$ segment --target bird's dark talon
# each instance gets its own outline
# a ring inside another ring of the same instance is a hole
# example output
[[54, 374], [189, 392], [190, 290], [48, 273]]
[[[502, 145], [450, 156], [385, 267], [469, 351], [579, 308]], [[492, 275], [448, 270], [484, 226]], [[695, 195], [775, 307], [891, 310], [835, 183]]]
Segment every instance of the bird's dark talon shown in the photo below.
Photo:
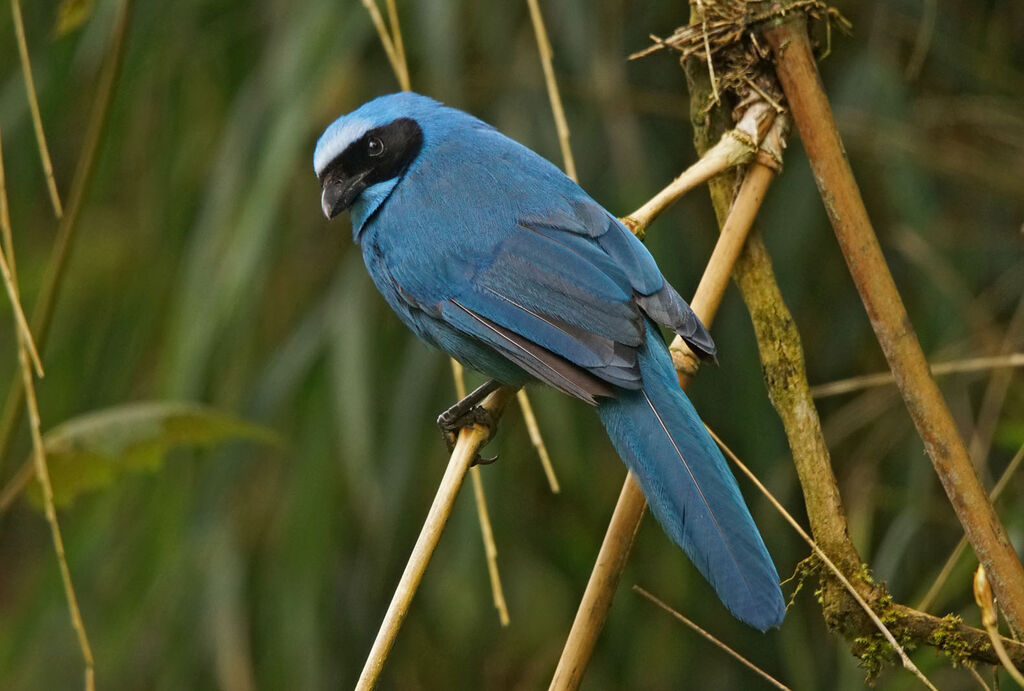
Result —
[[491, 457], [482, 457], [478, 452], [474, 458], [469, 467], [476, 466], [488, 465], [492, 464], [498, 460], [499, 456], [495, 455]]
[[[482, 446], [492, 439], [496, 429], [496, 423], [492, 414], [486, 409], [477, 405], [463, 411], [457, 410], [458, 406], [454, 406], [440, 415], [437, 421], [449, 452], [454, 451], [460, 429], [477, 425], [485, 427], [488, 431], [488, 437]], [[469, 465], [489, 465], [497, 460], [497, 456], [491, 457], [481, 457], [478, 453]]]

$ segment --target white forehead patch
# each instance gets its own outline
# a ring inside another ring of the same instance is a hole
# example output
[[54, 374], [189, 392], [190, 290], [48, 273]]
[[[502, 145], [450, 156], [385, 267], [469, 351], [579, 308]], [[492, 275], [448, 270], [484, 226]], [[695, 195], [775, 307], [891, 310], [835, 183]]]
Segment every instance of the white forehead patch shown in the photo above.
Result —
[[314, 167], [317, 177], [321, 175], [328, 164], [344, 151], [348, 146], [359, 138], [375, 125], [371, 121], [350, 115], [340, 118], [330, 125], [318, 141], [314, 153]]

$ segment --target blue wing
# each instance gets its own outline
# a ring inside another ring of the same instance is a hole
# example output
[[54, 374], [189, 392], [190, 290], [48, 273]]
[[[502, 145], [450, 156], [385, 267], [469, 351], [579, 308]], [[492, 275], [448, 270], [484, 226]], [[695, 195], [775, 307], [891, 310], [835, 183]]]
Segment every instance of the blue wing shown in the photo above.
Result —
[[[647, 249], [620, 223], [558, 169], [529, 150], [488, 128], [461, 132], [458, 142], [432, 141], [432, 155], [412, 169], [361, 240], [370, 267], [376, 252], [387, 258], [380, 270], [370, 269], [383, 293], [388, 282], [411, 309], [423, 310], [461, 332], [484, 343], [538, 379], [592, 404], [598, 397], [614, 395], [613, 387], [635, 390], [642, 386], [636, 351], [645, 341], [645, 316], [676, 330], [700, 355], [713, 356], [715, 347], [705, 328], [663, 276]], [[478, 146], [467, 147], [467, 140], [481, 140]]]

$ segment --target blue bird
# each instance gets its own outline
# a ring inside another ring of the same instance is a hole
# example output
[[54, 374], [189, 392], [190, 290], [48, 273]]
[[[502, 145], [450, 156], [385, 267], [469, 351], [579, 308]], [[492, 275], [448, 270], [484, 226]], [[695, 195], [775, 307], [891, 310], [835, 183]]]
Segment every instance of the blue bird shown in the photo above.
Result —
[[[550, 162], [476, 118], [413, 92], [378, 97], [332, 123], [317, 142], [313, 164], [322, 188], [322, 210], [329, 219], [350, 209], [354, 241], [360, 245], [370, 277], [393, 310], [420, 338], [503, 385], [518, 387], [537, 379], [594, 406], [621, 458], [636, 476], [655, 517], [672, 540], [682, 547], [735, 617], [762, 631], [780, 624], [786, 612], [778, 575], [726, 462], [680, 387], [657, 322], [675, 331], [699, 356], [714, 358], [715, 346], [705, 327], [661, 273], [650, 253], [623, 225]], [[477, 391], [474, 403], [499, 384], [493, 382]]]

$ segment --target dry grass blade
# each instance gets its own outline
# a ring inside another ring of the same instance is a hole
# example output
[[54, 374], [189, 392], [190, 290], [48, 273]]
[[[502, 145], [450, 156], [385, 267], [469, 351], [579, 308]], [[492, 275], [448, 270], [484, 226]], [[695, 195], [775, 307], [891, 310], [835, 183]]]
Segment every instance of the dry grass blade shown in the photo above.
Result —
[[[1004, 368], [993, 368], [989, 376], [989, 380], [982, 398], [968, 446], [968, 451], [977, 468], [984, 471], [1004, 404], [1006, 400], [1014, 373]], [[1024, 345], [1024, 295], [1022, 295], [1004, 333], [1000, 353], [1005, 355]], [[1024, 353], [1020, 353], [1021, 364], [1024, 364]]]
[[560, 486], [556, 475], [545, 443], [541, 434], [540, 429], [529, 398], [523, 388], [517, 392], [517, 399], [521, 409], [530, 439], [538, 454], [552, 493], [556, 494], [560, 493]]
[[564, 163], [565, 172], [572, 180], [577, 181], [577, 172], [569, 141], [570, 132], [565, 115], [553, 67], [553, 51], [549, 40], [538, 0], [527, 0], [533, 25], [548, 94], [552, 109]]
[[[4, 248], [0, 255], [0, 268], [12, 307], [17, 326], [28, 348], [36, 373], [40, 377], [44, 376], [44, 372], [31, 330], [25, 316], [19, 299], [15, 276], [16, 269], [13, 252], [13, 240], [10, 236], [11, 224], [6, 192], [0, 196], [0, 225], [3, 229]], [[2, 150], [0, 145], [0, 188], [6, 191], [6, 184]]]
[[[43, 281], [32, 316], [31, 327], [39, 348], [45, 350], [51, 320], [62, 285], [68, 258], [77, 234], [79, 215], [94, 172], [97, 156], [106, 126], [110, 106], [122, 66], [127, 33], [132, 13], [133, 0], [123, 0], [119, 8], [108, 53], [100, 77], [90, 114], [81, 152], [72, 183], [67, 212], [61, 219]], [[24, 392], [19, 379], [15, 378], [8, 393], [0, 423], [0, 465], [6, 456], [22, 413]]]
[[[403, 68], [401, 61], [383, 18], [374, 0], [360, 0], [367, 11], [376, 29], [383, 48], [402, 89], [407, 91], [409, 88], [407, 72]], [[403, 74], [406, 81], [403, 84]]]
[[471, 480], [473, 484], [474, 494], [484, 546], [494, 604], [498, 613], [500, 625], [506, 628], [510, 622], [510, 618], [497, 563], [497, 549], [489, 516], [482, 480], [482, 475], [479, 467], [475, 466], [470, 469]]
[[900, 657], [904, 667], [917, 676], [925, 686], [934, 691], [936, 689], [911, 660], [892, 634], [850, 582], [810, 536], [752, 472], [712, 430], [708, 428], [709, 433], [722, 450], [732, 461], [756, 486], [783, 517], [806, 542], [857, 602]]
[[[464, 479], [477, 452], [489, 437], [489, 430], [479, 425], [462, 429], [446, 470], [415, 545], [400, 580], [359, 678], [356, 688], [364, 691], [374, 688], [413, 598], [442, 533]], [[482, 405], [496, 420], [515, 392], [503, 387], [486, 398]]]
[[[696, 5], [701, 18], [701, 36], [706, 56], [711, 54], [710, 40], [708, 34], [708, 23], [705, 9], [702, 0], [696, 0]], [[713, 97], [712, 104], [716, 105], [721, 102], [721, 98], [718, 88], [718, 81], [715, 75], [714, 64], [714, 60], [708, 59], [706, 63], [708, 67], [710, 81]]]
[[25, 82], [27, 97], [32, 117], [35, 134], [43, 168], [55, 215], [59, 220], [63, 215], [63, 210], [56, 183], [42, 122], [29, 56], [22, 15], [19, 0], [11, 0], [11, 7], [20, 60]]
[[37, 376], [44, 376], [43, 368], [28, 324], [23, 312], [14, 282], [11, 271], [4, 253], [0, 253], [0, 269], [13, 311], [16, 327], [20, 337], [24, 342], [29, 356]]
[[[68, 605], [71, 620], [85, 665], [85, 691], [94, 691], [94, 658], [82, 617], [71, 577], [53, 498], [53, 492], [47, 465], [28, 346], [28, 338], [17, 327], [20, 367], [30, 425], [35, 471], [41, 487], [46, 518], [48, 522]], [[0, 184], [0, 206], [6, 211], [0, 215], [0, 221], [5, 252], [14, 267], [13, 233], [9, 221], [7, 192], [5, 184]], [[11, 278], [12, 304], [17, 312], [18, 292], [15, 273]], [[4, 181], [2, 156], [0, 158], [0, 183]]]
[[[967, 540], [965, 535], [958, 543], [946, 561], [929, 590], [917, 606], [916, 609], [927, 612], [932, 606], [967, 546]], [[1024, 445], [1022, 445], [1005, 469], [990, 494], [990, 498], [993, 503], [996, 501], [1024, 460]]]
[[396, 4], [396, 0], [387, 0], [386, 3], [391, 31], [391, 36], [398, 65], [397, 76], [402, 90], [407, 91], [411, 89], [411, 83], [408, 68], [403, 39], [400, 27]]
[[[936, 376], [1000, 369], [1006, 369], [1024, 366], [1024, 353], [1013, 353], [999, 356], [972, 358], [930, 365], [931, 373]], [[823, 398], [858, 391], [869, 388], [895, 384], [895, 378], [891, 372], [882, 372], [839, 380], [811, 387], [812, 395], [816, 398]]]
[[975, 599], [981, 611], [983, 625], [989, 635], [993, 647], [1003, 666], [1013, 679], [1020, 687], [1024, 688], [1024, 677], [1014, 664], [1007, 653], [998, 630], [998, 616], [996, 610], [994, 598], [983, 566], [979, 565], [973, 580], [973, 588]]
[[972, 676], [979, 685], [986, 691], [990, 691], [990, 687], [981, 676], [978, 672], [973, 665], [965, 665], [966, 669]]
[[[502, 626], [507, 626], [510, 621], [509, 615], [497, 564], [497, 549], [489, 516], [480, 468], [474, 465], [470, 470], [474, 492], [475, 502], [482, 536], [494, 603], [499, 615], [499, 620]], [[467, 395], [462, 364], [454, 359], [450, 359], [457, 399], [462, 400]]]
[[777, 688], [787, 691], [791, 688], [783, 684], [748, 660], [730, 647], [655, 596], [638, 585], [634, 585], [633, 590], [673, 616], [710, 642], [762, 677], [771, 684]]
[[7, 483], [0, 492], [0, 515], [6, 512], [26, 488], [30, 483], [35, 472], [31, 459], [20, 467], [18, 471], [9, 479]]

